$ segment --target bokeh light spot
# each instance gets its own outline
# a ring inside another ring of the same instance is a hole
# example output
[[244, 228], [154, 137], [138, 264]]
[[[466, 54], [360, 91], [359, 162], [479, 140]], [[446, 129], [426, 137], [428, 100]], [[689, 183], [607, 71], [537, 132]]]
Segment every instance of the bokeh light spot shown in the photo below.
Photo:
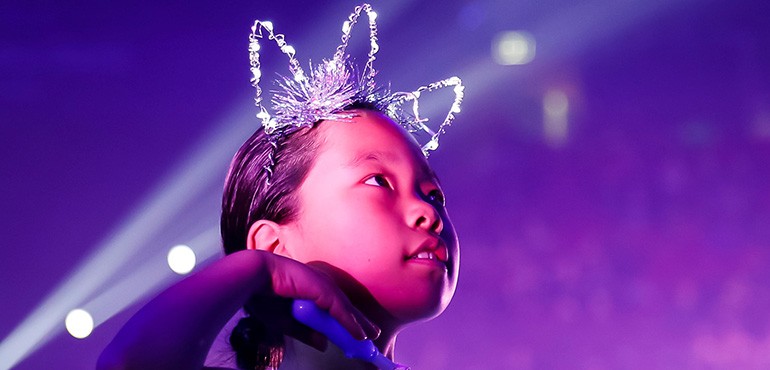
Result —
[[536, 44], [534, 37], [527, 32], [521, 31], [509, 31], [498, 34], [493, 41], [493, 48], [492, 52], [495, 62], [502, 65], [522, 65], [530, 62], [535, 58]]
[[80, 309], [74, 309], [67, 314], [65, 320], [65, 326], [68, 332], [75, 338], [82, 339], [90, 335], [94, 326], [94, 322], [92, 316], [87, 311]]
[[194, 268], [196, 261], [196, 256], [193, 250], [189, 246], [183, 245], [177, 245], [170, 249], [167, 256], [167, 262], [172, 271], [181, 275], [189, 273]]
[[566, 93], [558, 89], [553, 89], [546, 92], [543, 98], [544, 128], [543, 130], [544, 138], [549, 145], [553, 147], [560, 147], [564, 145], [568, 137], [569, 131], [569, 99]]

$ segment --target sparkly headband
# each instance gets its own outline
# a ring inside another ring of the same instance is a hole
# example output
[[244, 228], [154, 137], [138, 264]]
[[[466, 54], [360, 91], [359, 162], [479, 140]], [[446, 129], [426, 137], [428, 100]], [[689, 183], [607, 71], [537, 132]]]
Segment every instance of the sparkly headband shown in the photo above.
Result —
[[[252, 77], [250, 82], [256, 90], [255, 104], [259, 110], [256, 116], [260, 119], [271, 146], [267, 165], [263, 166], [267, 174], [268, 185], [275, 167], [275, 153], [282, 140], [303, 127], [312, 127], [318, 122], [324, 120], [350, 121], [356, 114], [343, 110], [355, 103], [368, 104], [383, 112], [414, 135], [420, 131], [430, 136], [429, 141], [421, 145], [422, 152], [427, 157], [429, 152], [437, 148], [439, 137], [451, 123], [459, 111], [464, 94], [464, 87], [459, 77], [453, 77], [422, 86], [412, 92], [391, 92], [376, 88], [374, 77], [377, 72], [372, 65], [378, 52], [376, 14], [368, 3], [357, 6], [342, 26], [341, 42], [331, 60], [324, 60], [314, 67], [310, 65], [309, 74], [306, 74], [295, 57], [296, 50], [285, 41], [285, 35], [274, 33], [272, 22], [256, 20], [249, 35], [249, 53]], [[274, 40], [281, 52], [288, 57], [291, 76], [280, 76], [276, 82], [278, 89], [271, 94], [273, 115], [263, 106], [262, 90], [259, 85], [262, 76], [260, 66], [260, 40], [264, 38]], [[427, 127], [428, 118], [420, 118], [418, 101], [422, 93], [441, 89], [452, 85], [455, 98], [444, 120], [435, 131]], [[349, 42], [351, 30], [358, 20], [361, 11], [365, 11], [369, 19], [370, 48], [364, 69], [359, 73], [345, 52]], [[412, 102], [411, 110], [403, 109], [406, 102]]]

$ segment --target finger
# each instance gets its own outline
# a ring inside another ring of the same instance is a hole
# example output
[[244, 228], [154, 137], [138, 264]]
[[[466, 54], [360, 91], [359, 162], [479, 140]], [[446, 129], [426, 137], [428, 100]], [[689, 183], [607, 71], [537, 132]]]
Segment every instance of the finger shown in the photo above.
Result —
[[356, 314], [363, 316], [349, 302], [346, 297], [342, 296], [341, 298], [334, 299], [328, 310], [329, 314], [339, 322], [355, 339], [360, 340], [367, 339], [367, 333], [361, 323], [367, 321], [363, 318], [360, 323], [356, 316]]
[[[361, 340], [367, 337], [364, 326], [369, 327], [371, 323], [353, 306], [345, 295], [329, 276], [306, 265], [293, 260], [275, 259], [277, 263], [281, 264], [283, 268], [272, 268], [272, 279], [273, 291], [283, 297], [308, 299], [314, 301], [318, 307], [326, 311], [335, 319], [355, 338]], [[355, 316], [359, 316], [364, 324], [360, 324]]]
[[[344, 298], [342, 303], [347, 311], [351, 313], [353, 318], [358, 325], [363, 330], [365, 337], [359, 338], [357, 339], [375, 339], [379, 337], [380, 331], [379, 327], [374, 323], [370, 320], [347, 299], [347, 297], [343, 295]], [[331, 315], [331, 309], [330, 312]]]
[[325, 262], [319, 261], [312, 261], [307, 264], [329, 278], [332, 283], [343, 291], [346, 299], [345, 304], [350, 303], [351, 311], [354, 315], [354, 317], [358, 323], [363, 329], [369, 339], [373, 339], [379, 337], [380, 333], [380, 329], [359, 310], [347, 298], [351, 296], [367, 296], [368, 292], [365, 287], [359, 283], [351, 276], [342, 270]]
[[358, 323], [362, 326], [366, 334], [368, 339], [377, 339], [381, 332], [380, 328], [370, 320], [362, 315], [361, 314], [361, 318], [357, 318]]

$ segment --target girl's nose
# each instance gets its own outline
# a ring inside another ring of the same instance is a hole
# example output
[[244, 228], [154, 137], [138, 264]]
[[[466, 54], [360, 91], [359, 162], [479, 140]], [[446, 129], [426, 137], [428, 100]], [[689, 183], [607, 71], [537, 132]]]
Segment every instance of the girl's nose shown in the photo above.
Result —
[[425, 230], [436, 235], [440, 234], [443, 229], [443, 222], [438, 212], [432, 204], [416, 196], [410, 209], [408, 222], [412, 227]]

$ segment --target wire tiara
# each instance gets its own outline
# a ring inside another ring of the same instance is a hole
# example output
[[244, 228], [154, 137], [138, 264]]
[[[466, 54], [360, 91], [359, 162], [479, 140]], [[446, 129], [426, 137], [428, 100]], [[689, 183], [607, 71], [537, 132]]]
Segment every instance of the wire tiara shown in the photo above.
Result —
[[[256, 89], [255, 104], [258, 109], [257, 117], [261, 123], [271, 145], [271, 151], [268, 155], [268, 164], [264, 166], [268, 185], [275, 167], [275, 152], [282, 139], [304, 127], [311, 127], [323, 120], [350, 121], [356, 114], [345, 109], [356, 103], [368, 104], [383, 112], [414, 135], [419, 131], [431, 137], [426, 143], [420, 143], [423, 154], [427, 157], [430, 151], [437, 149], [439, 137], [452, 122], [459, 111], [464, 94], [464, 87], [459, 77], [452, 77], [420, 87], [413, 91], [391, 93], [378, 88], [374, 79], [377, 72], [373, 66], [378, 52], [376, 14], [368, 3], [356, 7], [342, 26], [341, 42], [331, 60], [325, 59], [315, 67], [311, 64], [307, 75], [295, 57], [296, 49], [285, 41], [285, 35], [275, 33], [272, 22], [256, 20], [251, 28], [249, 39], [249, 53], [252, 86]], [[265, 39], [274, 41], [284, 55], [288, 56], [290, 76], [278, 76], [276, 91], [272, 92], [272, 114], [264, 107], [261, 87], [260, 40]], [[419, 101], [421, 94], [445, 88], [453, 85], [454, 100], [443, 121], [434, 132], [427, 124], [428, 120], [419, 115]], [[366, 64], [359, 74], [346, 51], [353, 26], [357, 23], [362, 11], [368, 15], [370, 48]], [[410, 110], [403, 108], [407, 102], [413, 103]]]

